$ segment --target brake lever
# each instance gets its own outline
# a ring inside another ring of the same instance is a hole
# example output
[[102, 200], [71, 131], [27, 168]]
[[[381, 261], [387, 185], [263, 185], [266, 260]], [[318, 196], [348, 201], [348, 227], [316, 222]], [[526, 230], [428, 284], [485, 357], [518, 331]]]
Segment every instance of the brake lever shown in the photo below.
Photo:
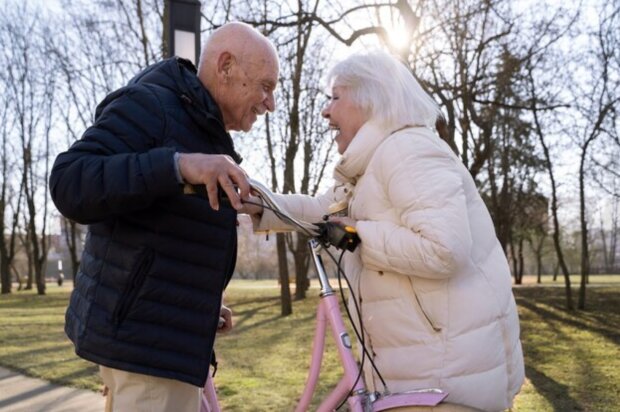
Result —
[[318, 233], [317, 240], [327, 247], [333, 246], [341, 250], [345, 249], [349, 251], [354, 251], [361, 241], [357, 232], [354, 227], [335, 222], [328, 221], [316, 223], [314, 225], [318, 227], [319, 235]]

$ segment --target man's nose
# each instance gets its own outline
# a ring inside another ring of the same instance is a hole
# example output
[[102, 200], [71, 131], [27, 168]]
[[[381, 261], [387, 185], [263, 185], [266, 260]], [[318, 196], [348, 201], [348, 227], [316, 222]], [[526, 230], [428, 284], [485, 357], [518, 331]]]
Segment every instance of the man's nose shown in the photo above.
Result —
[[273, 112], [274, 112], [276, 103], [276, 100], [274, 92], [269, 92], [264, 102], [265, 105], [268, 111]]

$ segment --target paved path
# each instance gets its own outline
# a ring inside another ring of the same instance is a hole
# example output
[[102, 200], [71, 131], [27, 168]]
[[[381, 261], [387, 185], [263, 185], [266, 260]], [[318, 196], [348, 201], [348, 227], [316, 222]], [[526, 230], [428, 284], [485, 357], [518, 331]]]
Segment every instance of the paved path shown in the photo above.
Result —
[[0, 367], [0, 411], [6, 412], [103, 412], [105, 403], [105, 398], [99, 394], [86, 390], [58, 386], [42, 380], [26, 377], [16, 372]]

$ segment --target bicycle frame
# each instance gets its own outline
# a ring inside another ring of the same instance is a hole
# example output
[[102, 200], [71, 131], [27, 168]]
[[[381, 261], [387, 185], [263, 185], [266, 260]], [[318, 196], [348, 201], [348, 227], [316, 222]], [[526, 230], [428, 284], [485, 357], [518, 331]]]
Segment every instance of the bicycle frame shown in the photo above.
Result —
[[[318, 412], [332, 411], [346, 398], [351, 412], [381, 411], [404, 406], [435, 406], [445, 399], [448, 394], [438, 389], [425, 389], [403, 393], [382, 395], [368, 392], [362, 377], [358, 380], [359, 368], [353, 352], [351, 341], [343, 321], [337, 296], [330, 284], [320, 253], [324, 246], [315, 239], [310, 239], [308, 243], [320, 285], [320, 299], [317, 310], [315, 335], [313, 342], [312, 359], [304, 391], [295, 411], [303, 412], [308, 410], [318, 381], [325, 344], [325, 338], [328, 326], [335, 341], [344, 373], [342, 378], [333, 391], [326, 397], [318, 408]], [[201, 408], [201, 412], [221, 412], [212, 379], [209, 377], [204, 388]], [[278, 211], [283, 211], [271, 196], [271, 192], [259, 183], [251, 180], [251, 186], [261, 194], [263, 200]], [[316, 233], [316, 229], [303, 222], [298, 221], [285, 214], [291, 221]]]

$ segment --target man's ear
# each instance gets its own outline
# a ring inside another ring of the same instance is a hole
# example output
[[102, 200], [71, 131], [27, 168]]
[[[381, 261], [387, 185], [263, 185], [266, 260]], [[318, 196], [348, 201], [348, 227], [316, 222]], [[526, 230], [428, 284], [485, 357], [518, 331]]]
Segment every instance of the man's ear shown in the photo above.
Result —
[[234, 56], [230, 53], [225, 51], [220, 54], [218, 58], [217, 65], [217, 73], [218, 77], [225, 83], [227, 83], [232, 72], [232, 68], [235, 64], [235, 60]]

